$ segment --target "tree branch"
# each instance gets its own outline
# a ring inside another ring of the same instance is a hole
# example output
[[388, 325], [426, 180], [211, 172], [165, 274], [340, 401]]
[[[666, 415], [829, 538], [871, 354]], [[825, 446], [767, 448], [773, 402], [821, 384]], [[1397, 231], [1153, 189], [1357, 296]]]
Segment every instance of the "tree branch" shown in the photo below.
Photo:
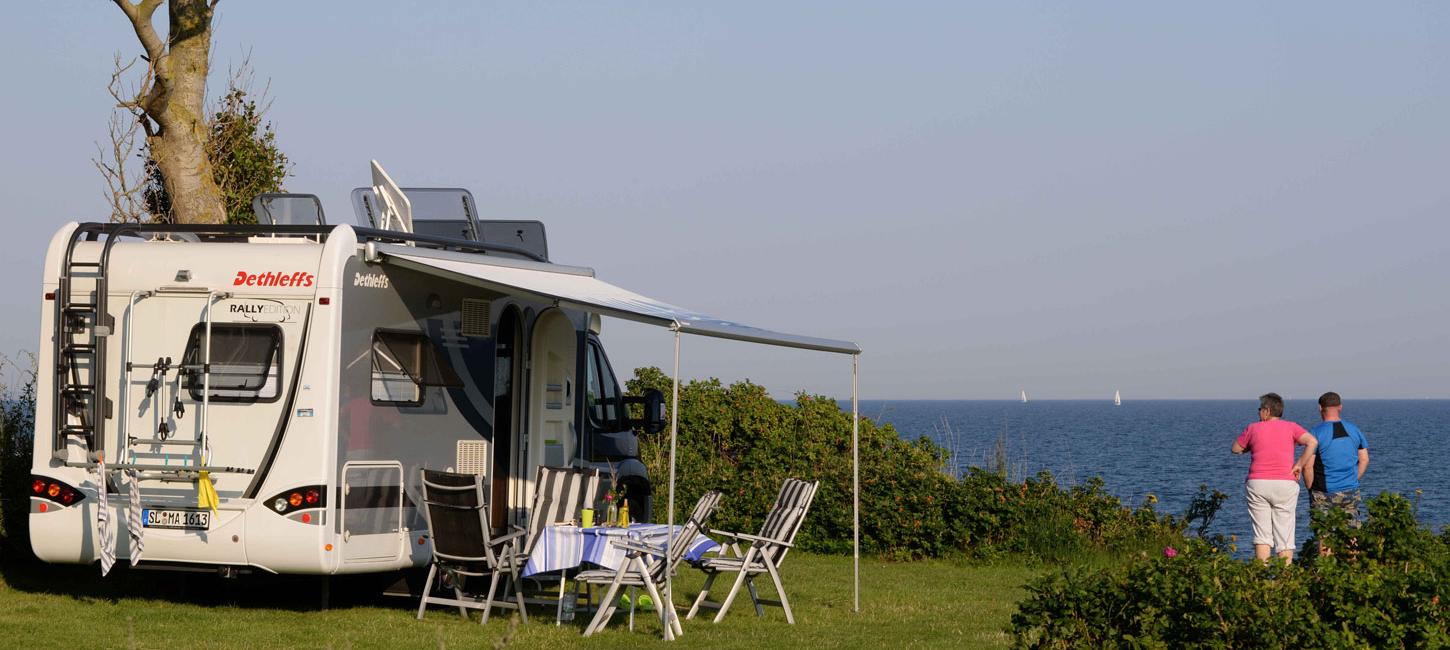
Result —
[[164, 42], [156, 32], [151, 22], [154, 14], [161, 4], [163, 0], [141, 0], [138, 5], [131, 4], [130, 0], [113, 0], [118, 7], [125, 13], [147, 54], [152, 66], [159, 65], [166, 52]]
[[149, 66], [138, 84], [127, 93], [123, 77], [136, 63], [135, 59], [123, 65], [119, 53], [114, 58], [114, 69], [107, 89], [117, 103], [109, 122], [110, 152], [97, 143], [97, 157], [92, 159], [93, 164], [101, 174], [107, 186], [105, 197], [112, 210], [111, 220], [115, 222], [139, 222], [145, 220], [146, 212], [140, 196], [144, 188], [144, 176], [126, 167], [135, 154], [137, 129], [144, 126], [150, 132], [149, 121], [139, 103], [139, 98], [145, 95], [151, 83], [151, 73]]
[[148, 136], [157, 131], [151, 124], [161, 125], [162, 107], [172, 89], [172, 80], [169, 70], [168, 52], [166, 44], [156, 32], [152, 22], [153, 16], [164, 0], [140, 0], [139, 4], [133, 5], [130, 0], [113, 0], [126, 15], [144, 49], [148, 63], [148, 75], [152, 78], [153, 82], [144, 94], [137, 96], [137, 101], [141, 108], [145, 110], [150, 118], [145, 125]]

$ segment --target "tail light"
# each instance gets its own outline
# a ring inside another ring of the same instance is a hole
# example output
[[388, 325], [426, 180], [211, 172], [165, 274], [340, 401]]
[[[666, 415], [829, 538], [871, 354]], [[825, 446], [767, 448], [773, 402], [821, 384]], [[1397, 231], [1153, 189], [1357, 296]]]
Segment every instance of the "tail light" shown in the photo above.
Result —
[[306, 486], [285, 491], [275, 495], [264, 502], [270, 509], [281, 515], [288, 515], [298, 511], [314, 509], [325, 507], [325, 491], [322, 486]]
[[42, 499], [65, 506], [71, 506], [85, 498], [83, 493], [62, 481], [33, 475], [30, 489], [32, 497]]

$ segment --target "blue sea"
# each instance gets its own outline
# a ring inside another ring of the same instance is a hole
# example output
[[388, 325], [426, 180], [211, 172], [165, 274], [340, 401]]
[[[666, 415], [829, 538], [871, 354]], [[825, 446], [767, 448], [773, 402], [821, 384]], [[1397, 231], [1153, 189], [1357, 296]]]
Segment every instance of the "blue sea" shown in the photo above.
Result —
[[[1005, 444], [1008, 471], [1015, 479], [1049, 469], [1063, 485], [1078, 484], [1092, 476], [1102, 476], [1107, 490], [1131, 505], [1140, 505], [1150, 492], [1159, 498], [1158, 511], [1181, 514], [1202, 483], [1230, 495], [1209, 531], [1240, 536], [1240, 555], [1250, 552], [1251, 529], [1243, 496], [1249, 456], [1230, 454], [1230, 446], [1247, 424], [1257, 420], [1257, 399], [1228, 401], [1188, 400], [1126, 401], [1116, 408], [1110, 401], [974, 401], [862, 400], [861, 415], [893, 425], [903, 438], [929, 437], [955, 453], [958, 467], [985, 466], [995, 457], [999, 437]], [[1343, 417], [1365, 431], [1372, 459], [1361, 485], [1365, 499], [1382, 491], [1398, 492], [1418, 504], [1419, 521], [1437, 531], [1450, 522], [1450, 435], [1450, 400], [1347, 400]], [[1317, 406], [1312, 400], [1288, 401], [1284, 417], [1308, 428], [1319, 422]], [[1308, 537], [1308, 491], [1301, 491], [1297, 543]]]

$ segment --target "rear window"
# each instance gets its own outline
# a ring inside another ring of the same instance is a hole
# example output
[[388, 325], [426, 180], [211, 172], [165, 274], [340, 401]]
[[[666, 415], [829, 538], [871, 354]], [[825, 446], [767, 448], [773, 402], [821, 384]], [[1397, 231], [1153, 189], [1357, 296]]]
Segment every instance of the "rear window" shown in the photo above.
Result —
[[462, 381], [445, 361], [437, 348], [429, 338], [420, 333], [377, 330], [374, 334], [372, 345], [371, 397], [374, 402], [413, 406], [422, 405], [426, 389], [431, 386], [448, 387], [461, 387]]
[[[210, 335], [210, 358], [205, 353], [207, 337], [206, 323], [198, 323], [191, 331], [182, 361], [184, 384], [193, 400], [201, 401], [206, 389], [210, 401], [231, 402], [263, 402], [276, 400], [281, 394], [281, 351], [282, 335], [279, 326], [264, 324], [212, 324]], [[203, 365], [210, 362], [209, 376], [204, 373]]]

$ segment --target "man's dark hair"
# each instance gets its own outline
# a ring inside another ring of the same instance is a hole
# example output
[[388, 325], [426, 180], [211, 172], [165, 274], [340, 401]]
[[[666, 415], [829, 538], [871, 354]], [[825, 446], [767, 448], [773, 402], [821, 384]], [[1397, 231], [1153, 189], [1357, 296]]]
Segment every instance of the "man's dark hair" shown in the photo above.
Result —
[[1271, 392], [1260, 396], [1260, 409], [1269, 409], [1271, 417], [1282, 417], [1284, 412], [1284, 401], [1282, 397], [1276, 393]]
[[1331, 391], [1332, 392], [1327, 392], [1320, 396], [1318, 403], [1321, 408], [1342, 407], [1342, 401], [1339, 394]]

